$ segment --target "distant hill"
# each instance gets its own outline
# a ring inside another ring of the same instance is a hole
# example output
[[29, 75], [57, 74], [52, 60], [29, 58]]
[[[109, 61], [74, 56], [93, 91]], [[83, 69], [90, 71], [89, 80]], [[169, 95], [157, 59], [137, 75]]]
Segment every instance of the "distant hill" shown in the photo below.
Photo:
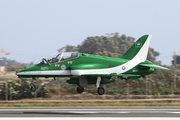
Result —
[[18, 63], [14, 60], [8, 59], [4, 57], [3, 57], [1, 58], [0, 59], [0, 66], [4, 66], [11, 63]]
[[8, 59], [4, 57], [3, 57], [1, 58], [0, 59], [0, 66], [6, 66], [6, 70], [7, 72], [10, 71], [16, 71], [22, 69], [26, 67], [28, 67], [34, 64], [32, 62], [30, 63], [20, 63], [15, 60]]

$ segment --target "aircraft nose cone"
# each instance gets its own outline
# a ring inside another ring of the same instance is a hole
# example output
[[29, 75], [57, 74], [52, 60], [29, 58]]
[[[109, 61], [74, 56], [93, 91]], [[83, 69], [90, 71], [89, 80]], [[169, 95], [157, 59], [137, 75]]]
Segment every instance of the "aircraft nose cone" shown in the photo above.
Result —
[[32, 67], [29, 67], [22, 69], [18, 71], [16, 71], [16, 75], [19, 77], [21, 77], [28, 74], [30, 72], [35, 70], [35, 66], [30, 66]]
[[20, 71], [16, 71], [16, 75], [19, 76], [22, 71], [23, 70], [18, 70]]

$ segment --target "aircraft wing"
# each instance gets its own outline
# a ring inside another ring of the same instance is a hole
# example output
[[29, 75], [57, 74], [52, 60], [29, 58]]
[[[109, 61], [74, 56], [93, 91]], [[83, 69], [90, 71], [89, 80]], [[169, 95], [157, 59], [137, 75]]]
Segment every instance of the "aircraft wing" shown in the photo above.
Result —
[[140, 78], [141, 76], [142, 75], [130, 74], [120, 74], [117, 76], [121, 79], [126, 79], [124, 80], [130, 79], [134, 80]]
[[130, 79], [128, 78], [135, 80], [133, 79], [137, 79], [141, 77], [141, 75], [129, 74], [119, 74], [114, 73], [110, 74], [84, 74], [80, 76], [100, 76], [107, 77], [118, 76], [118, 78], [123, 79]]
[[138, 64], [141, 66], [149, 67], [154, 68], [166, 70], [171, 70], [169, 69], [158, 65], [152, 64], [142, 63], [144, 64]]
[[109, 74], [83, 74], [80, 76], [105, 76], [103, 77], [108, 76], [113, 76]]
[[132, 77], [139, 76], [141, 75], [131, 74], [120, 74], [117, 76], [129, 76]]

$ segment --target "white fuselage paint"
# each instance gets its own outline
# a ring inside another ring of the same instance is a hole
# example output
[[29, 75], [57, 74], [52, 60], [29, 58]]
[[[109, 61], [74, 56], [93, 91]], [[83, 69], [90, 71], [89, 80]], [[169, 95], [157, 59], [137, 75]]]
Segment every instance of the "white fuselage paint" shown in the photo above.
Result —
[[46, 71], [34, 71], [22, 72], [16, 74], [18, 75], [71, 75], [71, 71], [69, 70], [50, 70]]
[[100, 69], [95, 69], [79, 70], [57, 70], [41, 71], [32, 71], [17, 73], [17, 75], [72, 75], [76, 76], [96, 74], [113, 74], [111, 73], [121, 74], [126, 72], [138, 65], [140, 63], [145, 61], [147, 57], [149, 47], [151, 36], [152, 35], [149, 35], [146, 41], [142, 47], [133, 59], [129, 61], [128, 62], [118, 66], [110, 68]]
[[131, 60], [126, 63], [115, 67], [102, 69], [97, 69], [81, 70], [56, 70], [40, 71], [35, 71], [21, 72], [16, 74], [19, 75], [70, 75], [79, 76], [89, 74], [87, 75], [93, 74], [91, 75], [96, 74], [109, 74], [113, 73], [120, 74], [124, 73], [131, 69], [137, 65], [142, 62], [145, 62], [141, 60]]

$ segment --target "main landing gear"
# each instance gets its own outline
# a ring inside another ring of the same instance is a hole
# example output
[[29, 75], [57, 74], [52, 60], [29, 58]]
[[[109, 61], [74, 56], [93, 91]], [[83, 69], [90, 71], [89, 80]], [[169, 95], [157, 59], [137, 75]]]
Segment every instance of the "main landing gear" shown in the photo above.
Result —
[[31, 81], [31, 91], [34, 92], [36, 91], [36, 86], [34, 84], [34, 77]]
[[83, 87], [79, 87], [78, 85], [77, 90], [77, 92], [80, 93], [84, 92], [84, 88]]
[[99, 95], [103, 95], [105, 93], [105, 89], [102, 87], [98, 87], [97, 91]]
[[[102, 87], [98, 87], [97, 92], [99, 95], [103, 95], [105, 93], [105, 89]], [[77, 90], [77, 92], [80, 93], [84, 92], [84, 88], [83, 87], [79, 87], [78, 85]]]
[[[104, 88], [100, 86], [101, 78], [99, 75], [96, 82], [97, 92], [99, 95], [103, 95], [105, 93], [105, 89]], [[77, 90], [78, 93], [80, 93], [84, 92], [84, 88], [78, 85]]]
[[96, 84], [97, 89], [98, 87], [97, 91], [99, 95], [103, 95], [105, 93], [105, 89], [104, 88], [100, 86], [101, 78], [102, 77], [98, 76]]

